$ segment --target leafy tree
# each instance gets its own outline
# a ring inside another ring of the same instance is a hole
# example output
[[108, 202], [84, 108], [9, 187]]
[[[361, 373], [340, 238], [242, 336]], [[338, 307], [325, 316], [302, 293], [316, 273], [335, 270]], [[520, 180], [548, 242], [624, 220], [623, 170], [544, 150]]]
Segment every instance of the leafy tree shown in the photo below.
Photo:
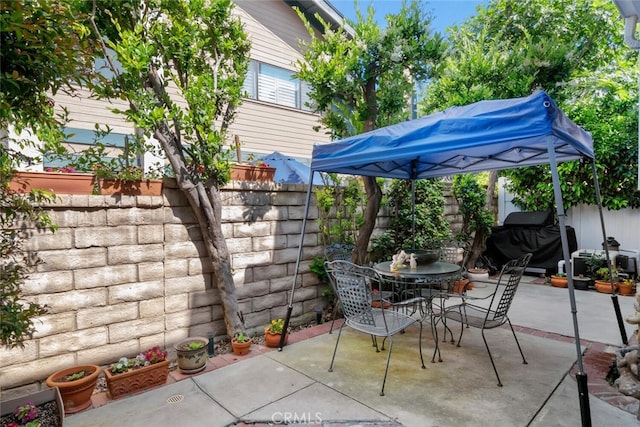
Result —
[[[527, 96], [537, 89], [544, 89], [559, 102], [562, 108], [579, 98], [576, 91], [576, 77], [594, 75], [612, 59], [620, 57], [621, 25], [615, 6], [606, 2], [555, 0], [527, 0], [516, 2], [505, 0], [493, 0], [488, 7], [480, 7], [476, 16], [472, 17], [463, 24], [450, 30], [450, 46], [447, 57], [437, 75], [427, 86], [424, 99], [420, 106], [422, 112], [429, 113], [456, 105], [464, 105], [485, 99], [498, 99]], [[552, 184], [548, 165], [532, 168], [520, 168], [502, 172], [513, 180], [512, 186], [529, 209], [549, 209], [554, 203]], [[574, 189], [583, 193], [587, 191], [582, 185], [588, 185], [590, 172], [576, 162], [567, 162], [558, 166], [565, 197]], [[485, 206], [490, 207], [489, 201], [494, 194], [497, 172], [491, 172]], [[480, 248], [478, 242], [474, 241], [474, 247]], [[588, 91], [586, 83], [581, 91]], [[584, 97], [586, 105], [591, 97]], [[596, 153], [600, 143], [596, 140]]]
[[108, 98], [116, 96], [129, 101], [129, 108], [120, 112], [147, 136], [151, 136], [159, 142], [175, 174], [179, 187], [184, 193], [199, 224], [211, 264], [214, 279], [222, 299], [227, 335], [233, 336], [244, 329], [238, 307], [227, 245], [222, 231], [220, 186], [228, 181], [230, 151], [224, 148], [227, 129], [241, 100], [243, 80], [247, 70], [250, 45], [240, 20], [232, 15], [233, 5], [230, 0], [209, 1], [205, 0], [105, 0], [92, 2], [92, 25], [97, 40], [107, 40], [102, 49], [114, 76], [110, 84], [95, 88], [98, 95]]
[[[65, 119], [64, 115], [55, 116], [51, 96], [61, 90], [72, 93], [74, 89], [90, 81], [93, 51], [88, 29], [78, 21], [79, 16], [73, 12], [68, 0], [15, 0], [0, 3], [0, 129], [5, 131], [12, 125], [18, 132], [28, 128], [45, 141], [60, 134], [58, 130]], [[46, 307], [29, 301], [22, 294], [21, 287], [31, 270], [39, 261], [36, 254], [25, 249], [24, 245], [30, 236], [21, 225], [31, 223], [40, 229], [48, 229], [53, 232], [56, 228], [42, 208], [42, 204], [52, 200], [52, 194], [41, 191], [33, 191], [28, 194], [19, 194], [10, 189], [9, 184], [17, 164], [28, 160], [20, 153], [8, 148], [4, 139], [0, 148], [0, 344], [9, 347], [22, 347], [25, 339], [32, 337], [35, 327], [33, 318], [46, 313]], [[19, 145], [25, 146], [28, 141], [17, 141]]]
[[[437, 247], [437, 243], [450, 236], [449, 225], [445, 218], [444, 182], [440, 179], [423, 179], [415, 181], [415, 201], [412, 193], [411, 182], [407, 180], [392, 180], [389, 190], [385, 191], [390, 212], [390, 222], [388, 230], [380, 237], [373, 239], [374, 252], [371, 256], [377, 260], [385, 258], [401, 249]], [[415, 226], [413, 219], [415, 213]]]
[[[316, 112], [322, 113], [322, 122], [329, 130], [333, 137], [339, 138], [360, 133], [408, 119], [411, 113], [406, 108], [413, 93], [414, 83], [428, 78], [442, 53], [443, 45], [440, 35], [432, 36], [429, 26], [432, 16], [422, 11], [420, 0], [403, 1], [399, 14], [386, 16], [386, 28], [382, 29], [373, 21], [374, 9], [370, 5], [365, 17], [356, 6], [357, 22], [345, 21], [354, 31], [349, 32], [343, 27], [333, 31], [329, 24], [317, 16], [324, 28], [322, 39], [316, 37], [316, 33], [306, 18], [298, 12], [309, 32], [312, 41], [302, 42], [304, 60], [298, 62], [298, 77], [309, 83], [311, 90], [309, 94]], [[368, 245], [382, 198], [381, 188], [374, 177], [362, 177], [368, 200], [364, 212], [364, 221], [359, 231], [356, 243], [358, 264], [366, 262]]]
[[82, 22], [82, 17], [75, 13], [70, 0], [15, 0], [0, 3], [0, 128], [5, 129], [11, 124], [19, 130], [26, 128], [46, 133], [55, 131], [64, 120], [64, 116], [55, 117], [53, 106], [53, 101], [50, 97], [61, 91], [73, 93], [77, 87], [87, 84], [94, 77], [93, 68], [94, 51], [89, 29]]
[[[633, 76], [639, 72], [630, 57], [630, 51], [622, 48], [622, 22], [614, 5], [607, 1], [527, 0], [518, 2], [493, 0], [487, 8], [480, 8], [479, 13], [451, 32], [451, 54], [438, 77], [430, 83], [423, 107], [426, 113], [452, 105], [463, 105], [483, 99], [507, 98], [525, 96], [540, 88], [550, 93], [566, 113], [593, 135], [598, 170], [603, 174], [601, 180], [604, 205], [613, 209], [638, 205], [632, 173], [637, 155], [630, 155], [637, 146], [637, 105], [633, 101], [637, 94]], [[520, 168], [502, 172], [511, 179], [510, 190], [517, 192], [515, 202], [525, 209], [551, 209], [554, 204], [552, 183], [548, 165], [532, 168]], [[575, 162], [565, 162], [558, 166], [566, 206], [582, 203], [594, 203], [591, 170]]]

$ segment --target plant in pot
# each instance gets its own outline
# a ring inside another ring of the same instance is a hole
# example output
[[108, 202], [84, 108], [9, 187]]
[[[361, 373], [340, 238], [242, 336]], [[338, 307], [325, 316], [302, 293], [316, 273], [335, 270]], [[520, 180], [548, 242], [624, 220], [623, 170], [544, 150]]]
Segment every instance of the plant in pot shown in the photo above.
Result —
[[207, 351], [208, 338], [202, 337], [189, 337], [173, 345], [175, 350], [176, 350], [178, 366], [182, 373], [189, 374], [200, 372], [205, 368], [208, 357], [208, 349]]
[[118, 362], [112, 364], [105, 371], [105, 377], [108, 389], [112, 399], [131, 394], [139, 391], [148, 389], [166, 383], [169, 371], [169, 361], [167, 358], [167, 353], [159, 347], [155, 346], [139, 354], [134, 358], [130, 359], [126, 357], [120, 358]]
[[48, 426], [55, 427], [62, 426], [64, 422], [64, 415], [63, 406], [60, 394], [58, 388], [49, 388], [25, 396], [2, 402], [0, 410], [0, 426], [20, 425], [33, 426]]
[[71, 414], [88, 408], [92, 403], [91, 398], [101, 371], [100, 366], [88, 364], [89, 365], [80, 365], [54, 372], [46, 380], [47, 386], [52, 388], [58, 387], [64, 407], [65, 414]]
[[603, 267], [599, 268], [596, 272], [596, 276], [595, 285], [597, 291], [604, 293], [612, 293], [618, 289], [618, 273], [617, 269], [612, 266], [608, 267]]
[[252, 339], [242, 332], [240, 332], [233, 337], [231, 341], [233, 353], [237, 355], [245, 355], [249, 353], [252, 342]]
[[592, 280], [590, 277], [587, 277], [582, 274], [577, 275], [579, 276], [573, 276], [573, 281], [575, 289], [582, 290], [588, 290]]
[[[272, 320], [270, 324], [265, 327], [265, 344], [269, 347], [274, 348], [278, 348], [280, 343], [281, 338], [283, 333], [284, 324], [284, 320], [281, 318]], [[286, 344], [288, 340], [288, 330], [285, 335], [284, 344]]]
[[568, 287], [568, 279], [566, 273], [560, 272], [556, 274], [551, 276], [550, 281], [551, 285], [555, 287], [565, 288]]
[[635, 283], [633, 279], [628, 278], [628, 279], [623, 280], [618, 283], [618, 290], [620, 295], [630, 296], [635, 294]]

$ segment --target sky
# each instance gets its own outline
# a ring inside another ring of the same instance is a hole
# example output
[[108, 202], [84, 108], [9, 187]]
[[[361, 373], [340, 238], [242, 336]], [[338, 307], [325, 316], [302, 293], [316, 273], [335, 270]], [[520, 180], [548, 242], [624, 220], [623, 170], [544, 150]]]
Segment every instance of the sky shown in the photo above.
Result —
[[[434, 31], [439, 32], [444, 35], [447, 27], [454, 24], [460, 24], [470, 16], [474, 15], [477, 6], [481, 4], [487, 4], [489, 0], [425, 0], [427, 10], [431, 10], [432, 14], [434, 18], [432, 23]], [[375, 11], [375, 17], [379, 24], [383, 24], [385, 15], [391, 13], [397, 13], [400, 9], [402, 2], [401, 0], [372, 0]], [[329, 0], [329, 2], [341, 12], [345, 16], [352, 20], [355, 20], [354, 0]], [[358, 0], [359, 8], [365, 14], [370, 0]]]

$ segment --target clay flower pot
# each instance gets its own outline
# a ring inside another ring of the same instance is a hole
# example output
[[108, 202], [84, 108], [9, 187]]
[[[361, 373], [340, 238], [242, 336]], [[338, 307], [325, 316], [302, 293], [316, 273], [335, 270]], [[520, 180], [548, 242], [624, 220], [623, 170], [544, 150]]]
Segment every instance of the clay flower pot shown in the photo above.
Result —
[[[72, 414], [88, 408], [92, 403], [91, 398], [101, 371], [100, 367], [96, 365], [80, 365], [52, 373], [46, 380], [46, 385], [52, 388], [56, 387], [59, 389], [63, 404], [65, 414]], [[72, 375], [84, 372], [82, 377], [74, 379]]]
[[567, 288], [568, 286], [568, 278], [565, 276], [558, 276], [554, 275], [550, 277], [550, 282], [552, 286], [562, 288]]
[[[597, 280], [595, 282], [595, 287], [598, 292], [611, 294], [612, 292], [612, 288], [611, 283], [607, 281]], [[613, 289], [618, 289], [618, 285], [616, 282], [613, 287], [615, 288]]]
[[[278, 348], [280, 343], [281, 337], [282, 334], [278, 333], [272, 333], [268, 331], [270, 327], [271, 326], [266, 326], [265, 329], [265, 344], [267, 347], [274, 348]], [[284, 345], [288, 344], [287, 343], [289, 334], [287, 333], [285, 336]]]
[[252, 344], [252, 342], [251, 338], [247, 338], [247, 340], [243, 342], [238, 342], [235, 337], [231, 342], [232, 346], [233, 353], [240, 356], [248, 354], [250, 352], [250, 348]]

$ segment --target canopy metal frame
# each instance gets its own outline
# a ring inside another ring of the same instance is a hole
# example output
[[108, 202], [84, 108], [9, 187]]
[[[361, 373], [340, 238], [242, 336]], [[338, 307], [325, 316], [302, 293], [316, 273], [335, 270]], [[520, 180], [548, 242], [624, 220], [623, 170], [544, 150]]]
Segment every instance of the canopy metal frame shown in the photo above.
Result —
[[[568, 270], [568, 292], [573, 323], [578, 370], [577, 379], [582, 425], [591, 426], [587, 374], [584, 372], [570, 253], [566, 228], [566, 215], [563, 203], [557, 164], [564, 161], [575, 160], [589, 161], [592, 166], [598, 208], [600, 212], [602, 233], [606, 242], [606, 234], [591, 135], [570, 121], [545, 92], [540, 91], [528, 97], [496, 101], [483, 101], [463, 107], [457, 107], [412, 121], [390, 126], [328, 144], [314, 146], [309, 183], [316, 171], [412, 180], [446, 176], [457, 174], [546, 164], [550, 164], [556, 209], [560, 230], [563, 257]], [[300, 263], [303, 258], [304, 240], [313, 186], [308, 186], [297, 257], [284, 327], [288, 328], [293, 309], [295, 290], [298, 284]], [[615, 292], [612, 299], [623, 343], [627, 344], [627, 338]], [[606, 261], [610, 264], [609, 252], [605, 246]], [[280, 341], [279, 350], [283, 350], [284, 340]], [[397, 151], [389, 151], [392, 146]]]

